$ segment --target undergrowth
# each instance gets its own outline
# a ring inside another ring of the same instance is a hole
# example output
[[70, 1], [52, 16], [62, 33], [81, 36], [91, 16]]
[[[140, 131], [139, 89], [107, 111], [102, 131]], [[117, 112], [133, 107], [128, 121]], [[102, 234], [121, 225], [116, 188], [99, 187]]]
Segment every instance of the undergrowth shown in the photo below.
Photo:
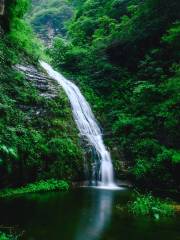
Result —
[[163, 201], [158, 198], [155, 197], [150, 194], [146, 194], [148, 195], [138, 195], [135, 200], [129, 203], [128, 206], [129, 212], [134, 214], [135, 215], [151, 216], [152, 217], [158, 220], [161, 217], [169, 217], [173, 216], [175, 211], [172, 205], [167, 201]]
[[43, 192], [58, 190], [65, 191], [69, 189], [69, 185], [66, 181], [62, 180], [48, 179], [50, 180], [42, 180], [38, 182], [32, 183], [22, 187], [18, 188], [14, 188], [2, 190], [0, 193], [0, 198], [12, 197], [14, 196], [28, 193]]

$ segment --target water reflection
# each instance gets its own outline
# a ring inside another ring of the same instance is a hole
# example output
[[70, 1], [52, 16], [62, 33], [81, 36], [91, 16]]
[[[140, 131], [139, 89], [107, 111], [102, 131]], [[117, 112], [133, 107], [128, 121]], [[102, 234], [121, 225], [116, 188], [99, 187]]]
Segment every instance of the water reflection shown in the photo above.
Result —
[[132, 197], [130, 190], [110, 191], [101, 189], [89, 188], [81, 188], [66, 192], [56, 192], [36, 194], [29, 194], [26, 196], [22, 196], [16, 199], [0, 200], [0, 210], [1, 216], [0, 221], [0, 225], [7, 226], [17, 226], [17, 233], [25, 231], [25, 235], [23, 239], [30, 240], [113, 240], [117, 240], [121, 239], [126, 240], [149, 240], [160, 239], [167, 240], [171, 239], [175, 240], [179, 240], [180, 232], [179, 227], [180, 217], [178, 216], [171, 219], [160, 219], [158, 222], [151, 218], [143, 217], [134, 217], [129, 215], [127, 211], [112, 211], [113, 206], [120, 204], [123, 208]]
[[110, 190], [106, 190], [94, 189], [91, 193], [88, 200], [89, 202], [89, 208], [84, 209], [82, 208], [81, 214], [79, 220], [80, 218], [80, 220], [75, 237], [75, 240], [98, 240], [109, 224], [111, 218], [113, 201], [114, 195], [114, 191]]

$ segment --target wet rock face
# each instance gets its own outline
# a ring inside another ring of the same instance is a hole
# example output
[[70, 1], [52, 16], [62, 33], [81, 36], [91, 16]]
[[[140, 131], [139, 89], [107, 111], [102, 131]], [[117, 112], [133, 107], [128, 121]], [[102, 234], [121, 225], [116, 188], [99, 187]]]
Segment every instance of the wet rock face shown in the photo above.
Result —
[[46, 98], [53, 98], [57, 96], [58, 94], [59, 85], [52, 79], [50, 78], [42, 72], [39, 71], [33, 66], [32, 65], [24, 66], [17, 64], [14, 68], [19, 71], [25, 74], [26, 79], [31, 82], [33, 86], [35, 86], [39, 91], [40, 92], [40, 96], [42, 96]]
[[4, 14], [5, 7], [5, 3], [4, 0], [0, 0], [0, 16], [3, 16]]
[[[26, 65], [25, 63], [25, 66], [18, 64], [14, 66], [14, 68], [15, 70], [20, 72], [24, 74], [27, 81], [31, 82], [32, 86], [34, 86], [38, 91], [40, 96], [45, 98], [47, 99], [51, 99], [56, 98], [59, 94], [59, 86], [56, 81], [55, 81], [47, 76], [46, 74], [39, 70], [35, 67], [31, 65]], [[27, 113], [27, 120], [29, 120], [33, 117], [36, 116], [40, 117], [44, 117], [47, 113], [46, 114], [46, 109], [41, 106], [32, 106], [28, 104], [29, 105], [18, 105], [18, 106], [22, 111]]]

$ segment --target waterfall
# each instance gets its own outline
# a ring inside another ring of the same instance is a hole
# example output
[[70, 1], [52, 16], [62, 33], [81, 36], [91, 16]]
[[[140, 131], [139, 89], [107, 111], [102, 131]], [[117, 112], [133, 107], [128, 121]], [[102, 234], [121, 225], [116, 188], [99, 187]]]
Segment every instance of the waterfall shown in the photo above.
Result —
[[[112, 188], [116, 187], [116, 184], [114, 182], [114, 174], [112, 162], [110, 154], [107, 149], [103, 142], [102, 133], [98, 125], [90, 106], [82, 94], [79, 89], [75, 84], [68, 80], [66, 78], [56, 71], [54, 71], [50, 65], [42, 61], [40, 61], [41, 66], [43, 67], [51, 78], [55, 80], [61, 85], [68, 97], [71, 105], [74, 119], [79, 130], [81, 136], [85, 138], [89, 145], [94, 148], [98, 156], [99, 162], [95, 161], [94, 165], [95, 167], [93, 173], [94, 177], [96, 174], [98, 182], [98, 186]], [[100, 165], [99, 168], [96, 166]]]

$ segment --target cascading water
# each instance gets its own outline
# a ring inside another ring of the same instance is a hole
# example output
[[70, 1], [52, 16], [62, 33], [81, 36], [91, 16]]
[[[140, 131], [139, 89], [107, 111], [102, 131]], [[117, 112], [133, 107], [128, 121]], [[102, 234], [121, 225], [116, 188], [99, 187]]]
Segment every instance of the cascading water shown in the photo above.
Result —
[[[104, 144], [101, 131], [97, 123], [94, 115], [88, 103], [84, 97], [81, 93], [79, 89], [75, 84], [68, 80], [59, 73], [53, 70], [50, 65], [42, 61], [40, 61], [41, 66], [45, 69], [49, 76], [58, 82], [62, 87], [66, 93], [70, 101], [73, 113], [74, 119], [81, 134], [96, 151], [100, 162], [100, 167], [97, 174], [98, 176], [98, 185], [104, 187], [108, 187], [113, 188], [117, 186], [114, 182], [114, 178], [113, 167], [111, 157]], [[95, 163], [95, 164], [96, 167], [99, 164]]]

